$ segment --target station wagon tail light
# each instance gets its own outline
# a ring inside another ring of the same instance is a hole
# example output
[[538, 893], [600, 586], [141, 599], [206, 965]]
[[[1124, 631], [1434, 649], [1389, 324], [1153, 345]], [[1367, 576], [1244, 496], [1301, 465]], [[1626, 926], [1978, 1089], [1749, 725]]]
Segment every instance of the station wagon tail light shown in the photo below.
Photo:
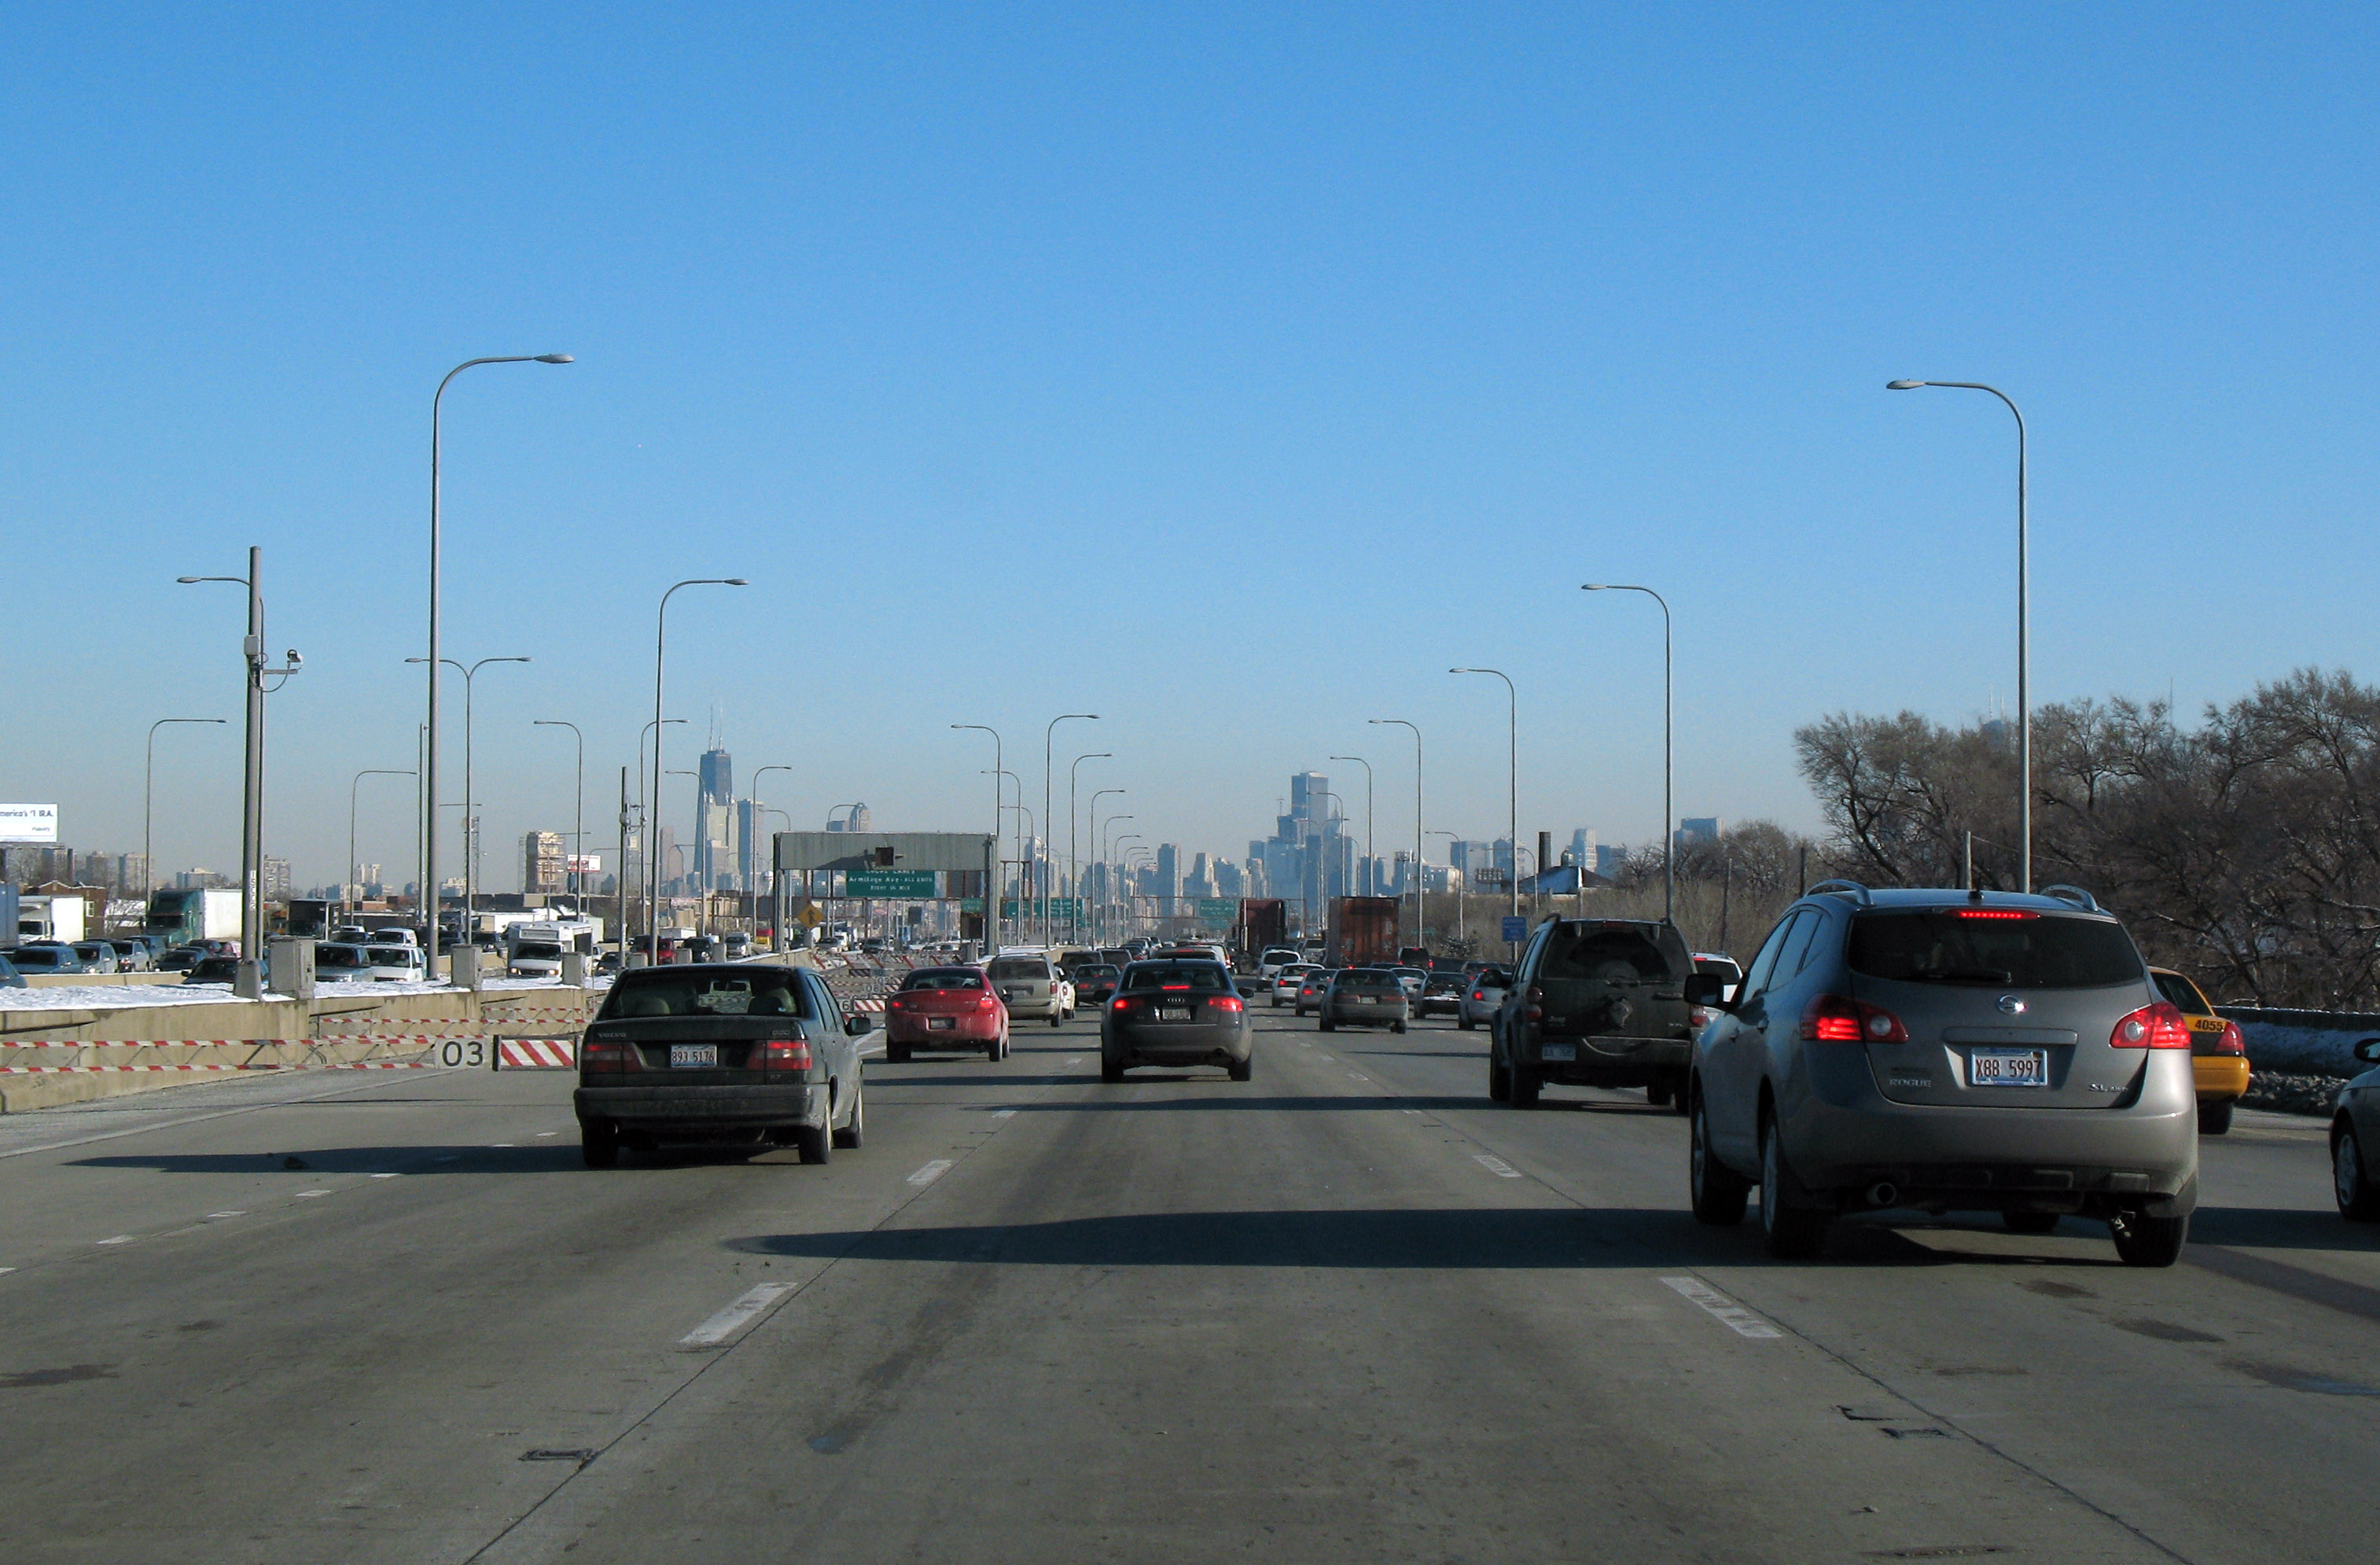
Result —
[[766, 1039], [761, 1046], [761, 1066], [768, 1070], [808, 1071], [813, 1063], [812, 1053], [806, 1039], [800, 1037]]
[[2119, 1049], [2190, 1049], [2190, 1030], [2182, 1013], [2169, 1001], [2161, 1000], [2131, 1013], [2117, 1023], [2109, 1037], [2109, 1047]]
[[589, 1040], [582, 1043], [579, 1057], [583, 1068], [589, 1073], [612, 1073], [641, 1069], [641, 1061], [633, 1043]]
[[1887, 1010], [1838, 995], [1828, 994], [1815, 997], [1803, 1011], [1799, 1036], [1803, 1041], [1892, 1043], [1907, 1042], [1909, 1035], [1898, 1016]]

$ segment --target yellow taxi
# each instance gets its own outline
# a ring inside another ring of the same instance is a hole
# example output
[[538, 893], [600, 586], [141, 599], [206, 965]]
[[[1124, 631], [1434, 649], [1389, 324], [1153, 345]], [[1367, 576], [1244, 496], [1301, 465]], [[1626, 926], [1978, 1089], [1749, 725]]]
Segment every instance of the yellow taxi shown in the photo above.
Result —
[[2223, 1134], [2230, 1128], [2235, 1105], [2249, 1086], [2250, 1068], [2245, 1053], [2244, 1037], [2236, 1023], [2218, 1016], [2194, 982], [2180, 972], [2154, 967], [2149, 970], [2162, 995], [2182, 1012], [2190, 1030], [2201, 1134]]

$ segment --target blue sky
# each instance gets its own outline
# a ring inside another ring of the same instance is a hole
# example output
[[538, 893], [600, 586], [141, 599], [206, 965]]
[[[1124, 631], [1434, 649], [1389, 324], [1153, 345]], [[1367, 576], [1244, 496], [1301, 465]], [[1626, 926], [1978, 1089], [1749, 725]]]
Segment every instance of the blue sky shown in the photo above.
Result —
[[[2370, 616], [2340, 586], [2373, 576], [2374, 16], [2349, 6], [1323, 7], [19, 7], [0, 24], [0, 504], [13, 546], [18, 672], [0, 795], [60, 803], [75, 846], [138, 849], [142, 734], [159, 715], [237, 715], [237, 593], [172, 584], [264, 552], [272, 642], [307, 659], [273, 708], [270, 843], [307, 882], [337, 876], [355, 770], [411, 765], [425, 588], [428, 402], [445, 369], [474, 354], [567, 350], [578, 363], [475, 370], [447, 398], [447, 651], [537, 659], [481, 675], [478, 750], [493, 885], [514, 885], [518, 831], [569, 824], [569, 719], [587, 730], [590, 820], [602, 822], [650, 703], [653, 602], [679, 576], [745, 575], [753, 587], [680, 593], [670, 634], [674, 767], [716, 713], [741, 770], [783, 763], [761, 791], [807, 827], [857, 797], [889, 828], [967, 829], [989, 815], [988, 742], [949, 722], [997, 724], [1038, 811], [1041, 723], [1065, 710], [1106, 714], [1059, 731], [1152, 839], [1240, 854], [1296, 769], [1318, 767], [1361, 813], [1360, 753], [1376, 762], [1381, 844], [1411, 841], [1410, 749], [1364, 720], [1411, 717], [1428, 734], [1429, 826], [1486, 836], [1504, 820], [1502, 687], [1446, 668], [1501, 666], [1520, 684], [1523, 827], [1641, 842], [1658, 822], [1658, 622], [1645, 600], [1579, 594], [1582, 580], [1648, 581], [1677, 607], [1679, 812], [1816, 823], [1790, 757], [1793, 726], [1835, 709], [1974, 715], [2013, 686], [2012, 432], [1998, 404], [1971, 393], [1886, 394], [1893, 376], [1992, 381], [2019, 398], [2033, 428], [2037, 698], [2121, 691], [2221, 702], [2304, 662], [2369, 671]], [[161, 734], [156, 850], [167, 868], [237, 857], [237, 729]], [[409, 793], [368, 781], [361, 855], [409, 872]]]

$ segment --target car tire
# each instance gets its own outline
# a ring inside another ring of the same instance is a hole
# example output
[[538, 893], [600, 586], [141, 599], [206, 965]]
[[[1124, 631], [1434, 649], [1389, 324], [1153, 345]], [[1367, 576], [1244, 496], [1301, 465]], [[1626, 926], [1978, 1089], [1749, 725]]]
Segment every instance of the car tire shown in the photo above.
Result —
[[2343, 1116], [2332, 1127], [2331, 1141], [2335, 1196], [2341, 1217], [2354, 1222], [2380, 1222], [2380, 1188], [2375, 1188], [2368, 1163], [2363, 1157], [2350, 1121]]
[[888, 1044], [886, 1048], [886, 1055], [888, 1062], [896, 1063], [908, 1063], [912, 1057], [910, 1046], [905, 1044]]
[[1057, 1014], [1052, 1014], [1049, 1019], [1049, 1024], [1053, 1029], [1062, 1026], [1063, 1022], [1063, 1016]]
[[1120, 1062], [1112, 1062], [1102, 1056], [1100, 1070], [1103, 1082], [1113, 1084], [1123, 1082], [1125, 1078], [1125, 1066]]
[[1500, 1054], [1492, 1039], [1488, 1060], [1488, 1094], [1492, 1102], [1506, 1103], [1510, 1100], [1512, 1086], [1511, 1072], [1501, 1060]]
[[1473, 1019], [1466, 1015], [1460, 1018], [1458, 1024], [1460, 1030], [1475, 1030], [1476, 1024]]
[[582, 1158], [586, 1168], [599, 1170], [615, 1168], [619, 1160], [620, 1142], [616, 1128], [609, 1121], [589, 1121], [582, 1123]]
[[803, 1165], [823, 1165], [832, 1161], [833, 1136], [829, 1124], [822, 1124], [815, 1127], [806, 1125], [795, 1127], [793, 1141]]
[[832, 1133], [832, 1143], [837, 1147], [848, 1150], [860, 1148], [864, 1143], [864, 1113], [865, 1106], [864, 1081], [856, 1085], [849, 1116], [844, 1128]]
[[2002, 1214], [2004, 1225], [2010, 1232], [2026, 1235], [2045, 1235], [2053, 1231], [2059, 1222], [2061, 1214], [2054, 1212], [2028, 1211], [2007, 1211]]
[[2179, 1260], [2186, 1243], [2190, 1220], [2188, 1214], [2162, 1219], [2139, 1212], [2126, 1212], [2109, 1220], [2110, 1232], [2119, 1259], [2129, 1267], [2150, 1268], [2169, 1268]]
[[1669, 1105], [1671, 1098], [1671, 1086], [1666, 1081], [1656, 1081], [1647, 1084], [1645, 1088], [1648, 1104], [1658, 1107]]
[[1335, 1028], [1335, 1022], [1328, 1015], [1318, 1018], [1318, 1030], [1325, 1033], [1333, 1032]]
[[1404, 1035], [1408, 1029], [1407, 1024], [1401, 1020], [1391, 1024], [1390, 1029], [1394, 1035]]
[[1231, 1063], [1227, 1068], [1230, 1080], [1235, 1083], [1246, 1083], [1252, 1080], [1253, 1069], [1253, 1055], [1247, 1058]]
[[1805, 1259], [1816, 1256], [1823, 1248], [1830, 1214], [1797, 1204], [1799, 1193], [1781, 1148], [1781, 1136], [1772, 1115], [1763, 1119], [1761, 1142], [1763, 1176], [1760, 1190], [1759, 1212], [1767, 1254], [1779, 1259]]
[[1515, 1109], [1530, 1109], [1537, 1105], [1543, 1087], [1543, 1078], [1537, 1070], [1513, 1063], [1509, 1069], [1510, 1084], [1509, 1106]]
[[2228, 1134], [2232, 1126], [2236, 1099], [2226, 1098], [2216, 1102], [2202, 1102], [2198, 1109], [2198, 1133], [2203, 1135], [2220, 1135]]
[[1691, 1109], [1689, 1162], [1691, 1207], [1696, 1221], [1712, 1226], [1738, 1226], [1743, 1218], [1752, 1183], [1727, 1166], [1709, 1150], [1706, 1110], [1698, 1100]]

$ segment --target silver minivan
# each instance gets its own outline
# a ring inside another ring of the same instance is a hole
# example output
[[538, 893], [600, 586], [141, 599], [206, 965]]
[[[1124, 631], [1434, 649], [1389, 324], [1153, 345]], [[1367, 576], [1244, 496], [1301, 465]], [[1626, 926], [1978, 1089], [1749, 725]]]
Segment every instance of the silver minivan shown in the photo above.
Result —
[[1714, 1013], [1695, 1043], [1690, 1076], [1690, 1184], [1695, 1217], [1714, 1225], [1739, 1222], [1754, 1185], [1768, 1252], [1784, 1257], [1815, 1255], [1836, 1214], [1893, 1208], [1998, 1211], [2014, 1232], [2046, 1233], [2066, 1215], [2105, 1220], [2126, 1264], [2168, 1267], [2180, 1257], [2197, 1195], [2197, 1140], [2190, 1032], [2180, 1012], [2162, 997], [2123, 927], [2083, 892], [2061, 886], [2038, 896], [1939, 890], [1870, 891], [1849, 881], [1828, 881], [1793, 904], [1763, 943], [1732, 997], [1715, 974], [1689, 978], [1689, 997]]

